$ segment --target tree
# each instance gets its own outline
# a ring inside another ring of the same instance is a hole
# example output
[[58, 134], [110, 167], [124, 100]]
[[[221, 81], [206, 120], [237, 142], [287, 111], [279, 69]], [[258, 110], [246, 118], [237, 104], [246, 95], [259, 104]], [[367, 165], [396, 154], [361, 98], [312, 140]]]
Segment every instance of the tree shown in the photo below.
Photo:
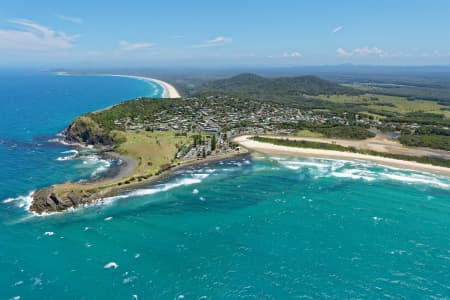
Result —
[[216, 137], [217, 136], [213, 135], [211, 141], [211, 149], [213, 152], [216, 148], [217, 142]]

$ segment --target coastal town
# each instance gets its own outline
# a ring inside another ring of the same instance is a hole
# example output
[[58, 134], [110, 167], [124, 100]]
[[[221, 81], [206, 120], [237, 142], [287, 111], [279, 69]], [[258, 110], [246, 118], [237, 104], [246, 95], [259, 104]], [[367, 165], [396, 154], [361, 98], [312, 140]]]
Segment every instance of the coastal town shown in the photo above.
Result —
[[[316, 126], [340, 126], [344, 128], [350, 128], [349, 126], [364, 128], [374, 131], [382, 129], [392, 131], [390, 135], [394, 137], [398, 135], [393, 131], [405, 130], [415, 130], [419, 125], [412, 123], [406, 123], [384, 122], [367, 114], [344, 113], [315, 110], [306, 110], [293, 105], [289, 105], [272, 102], [264, 102], [227, 95], [216, 95], [218, 96], [190, 97], [174, 100], [174, 105], [168, 105], [153, 114], [143, 113], [137, 113], [132, 116], [121, 117], [113, 120], [112, 130], [127, 131], [174, 132], [178, 135], [204, 136], [199, 142], [192, 141], [178, 152], [176, 158], [188, 160], [197, 157], [204, 157], [211, 154], [215, 150], [228, 150], [238, 146], [231, 142], [234, 137], [241, 135], [259, 135], [263, 134], [282, 135], [296, 135], [298, 131], [298, 124], [306, 124], [310, 127]], [[161, 101], [154, 99], [141, 98], [137, 101]]]

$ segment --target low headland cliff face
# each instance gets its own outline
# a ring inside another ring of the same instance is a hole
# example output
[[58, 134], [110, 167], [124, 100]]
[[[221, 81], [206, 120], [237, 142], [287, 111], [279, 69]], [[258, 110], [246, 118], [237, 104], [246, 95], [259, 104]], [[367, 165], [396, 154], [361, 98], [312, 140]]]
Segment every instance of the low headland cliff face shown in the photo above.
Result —
[[113, 139], [109, 132], [100, 127], [100, 125], [88, 116], [80, 116], [73, 121], [63, 132], [65, 137], [65, 141], [69, 143], [75, 143], [85, 145], [113, 145]]
[[[75, 207], [89, 203], [102, 196], [106, 196], [108, 191], [99, 191], [94, 188], [79, 189], [81, 184], [66, 183], [61, 185], [55, 185], [38, 190], [32, 194], [32, 201], [29, 210], [39, 214], [63, 211], [71, 207]], [[88, 116], [80, 116], [75, 119], [63, 132], [65, 142], [71, 144], [82, 146], [93, 146], [99, 149], [99, 151], [112, 150], [114, 146], [114, 139], [109, 132], [101, 128], [101, 126]]]

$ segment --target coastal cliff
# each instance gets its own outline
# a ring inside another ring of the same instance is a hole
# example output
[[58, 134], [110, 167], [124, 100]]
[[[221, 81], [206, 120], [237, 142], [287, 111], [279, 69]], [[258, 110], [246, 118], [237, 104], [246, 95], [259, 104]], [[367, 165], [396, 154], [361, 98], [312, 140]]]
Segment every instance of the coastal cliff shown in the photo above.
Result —
[[[59, 184], [37, 190], [32, 196], [32, 201], [29, 210], [39, 214], [45, 213], [60, 212], [72, 207], [78, 207], [90, 203], [94, 200], [105, 196], [105, 191], [100, 192], [87, 184], [83, 185], [79, 184], [66, 183], [64, 184]], [[99, 152], [106, 150], [110, 150], [114, 148], [114, 136], [108, 131], [103, 128], [89, 116], [84, 115], [76, 118], [71, 123], [63, 132], [65, 142], [69, 144], [84, 146], [93, 146], [99, 150]]]
[[73, 143], [77, 143], [87, 145], [113, 145], [114, 140], [110, 133], [104, 129], [96, 122], [91, 118], [87, 116], [80, 116], [73, 121], [63, 132], [66, 142]]

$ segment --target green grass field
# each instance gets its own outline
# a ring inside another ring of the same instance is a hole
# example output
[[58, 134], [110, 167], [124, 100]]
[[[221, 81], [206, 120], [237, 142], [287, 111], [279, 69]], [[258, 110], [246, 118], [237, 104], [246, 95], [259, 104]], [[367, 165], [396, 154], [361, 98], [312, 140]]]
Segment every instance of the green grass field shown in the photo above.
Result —
[[341, 104], [362, 104], [367, 105], [368, 109], [404, 114], [414, 112], [438, 113], [450, 117], [450, 112], [441, 110], [442, 106], [435, 101], [419, 100], [409, 100], [405, 97], [397, 96], [391, 96], [375, 94], [365, 94], [363, 95], [327, 95], [311, 96], [311, 98], [324, 100]]
[[127, 140], [119, 146], [117, 150], [121, 154], [129, 156], [133, 158], [137, 161], [137, 166], [135, 174], [141, 176], [154, 174], [159, 170], [162, 165], [173, 163], [175, 160], [175, 155], [183, 145], [187, 144], [191, 139], [187, 136], [175, 136], [175, 132], [171, 131], [160, 131], [156, 132], [144, 131], [128, 131], [124, 132], [120, 132]]
[[323, 134], [317, 132], [313, 132], [309, 130], [305, 129], [297, 131], [296, 135], [302, 137], [323, 137]]

